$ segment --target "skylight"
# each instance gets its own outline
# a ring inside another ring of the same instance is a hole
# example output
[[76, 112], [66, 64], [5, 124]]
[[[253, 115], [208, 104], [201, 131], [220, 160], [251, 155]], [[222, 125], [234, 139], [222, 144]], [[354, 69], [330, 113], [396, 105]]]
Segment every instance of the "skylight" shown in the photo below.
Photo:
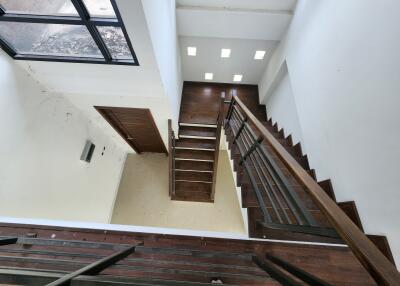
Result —
[[196, 56], [197, 52], [197, 48], [195, 47], [188, 47], [187, 50], [188, 56]]
[[257, 60], [262, 60], [264, 58], [266, 51], [260, 50], [256, 51], [255, 54], [254, 59]]
[[213, 73], [211, 73], [207, 72], [206, 74], [205, 72], [205, 80], [213, 80]]
[[243, 77], [243, 75], [239, 74], [235, 74], [233, 78], [233, 81], [236, 82], [241, 82]]
[[231, 53], [231, 49], [228, 49], [225, 48], [221, 49], [221, 57], [224, 58], [229, 58]]
[[134, 65], [139, 65], [135, 54], [116, 4], [114, 0], [0, 0], [0, 45], [12, 58], [20, 60], [31, 60], [90, 63]]

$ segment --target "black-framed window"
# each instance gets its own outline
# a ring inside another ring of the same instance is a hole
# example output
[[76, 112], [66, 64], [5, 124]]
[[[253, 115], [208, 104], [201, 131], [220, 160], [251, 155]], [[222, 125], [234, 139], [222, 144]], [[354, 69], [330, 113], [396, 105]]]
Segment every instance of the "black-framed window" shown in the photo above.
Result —
[[116, 4], [115, 0], [0, 0], [0, 45], [12, 58], [19, 60], [30, 60], [108, 64], [135, 65], [139, 64]]

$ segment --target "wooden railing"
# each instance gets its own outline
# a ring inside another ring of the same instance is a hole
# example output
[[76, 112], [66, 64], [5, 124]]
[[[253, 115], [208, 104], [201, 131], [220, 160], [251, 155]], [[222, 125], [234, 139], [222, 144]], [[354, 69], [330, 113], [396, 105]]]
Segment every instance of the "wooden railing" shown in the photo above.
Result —
[[172, 128], [172, 121], [170, 118], [168, 121], [168, 141], [169, 139], [168, 148], [169, 169], [169, 193], [170, 197], [174, 196], [175, 194], [175, 159], [174, 161], [175, 155], [175, 136], [174, 132]]
[[250, 181], [251, 186], [254, 191], [263, 216], [263, 220], [258, 222], [264, 227], [271, 229], [276, 229], [329, 237], [338, 238], [338, 235], [333, 228], [321, 227], [315, 220], [308, 209], [304, 205], [298, 193], [284, 174], [275, 161], [270, 151], [262, 144], [265, 139], [260, 132], [249, 119], [248, 115], [244, 111], [241, 106], [233, 101], [228, 112], [227, 123], [233, 133], [234, 138], [233, 143], [238, 149], [240, 156], [239, 164], [242, 165]]
[[299, 268], [280, 258], [274, 256], [270, 254], [267, 254], [263, 257], [253, 256], [253, 262], [270, 275], [270, 276], [283, 285], [288, 286], [300, 286], [305, 284], [298, 282], [299, 280], [307, 285], [318, 286], [333, 286], [325, 281]]
[[[254, 162], [256, 153], [260, 157], [265, 156], [260, 154], [259, 143], [264, 140], [269, 144], [274, 152], [286, 166], [292, 175], [304, 186], [306, 191], [329, 221], [339, 235], [348, 245], [358, 259], [378, 284], [379, 285], [400, 285], [400, 275], [395, 267], [337, 205], [324, 191], [318, 184], [284, 148], [275, 138], [250, 111], [236, 95], [233, 94], [226, 120], [227, 125], [229, 125], [234, 133], [236, 140], [241, 136], [241, 149], [242, 162], [253, 159], [254, 163], [253, 167], [261, 166], [260, 163], [268, 165], [268, 162]], [[297, 213], [299, 217], [296, 220], [301, 228], [307, 225], [307, 221], [312, 227], [313, 223], [301, 209], [295, 199], [287, 199], [293, 203], [294, 206], [288, 205], [293, 213]], [[273, 173], [268, 176], [270, 179], [280, 171], [276, 169], [270, 171]], [[260, 176], [263, 171], [267, 171], [267, 167], [263, 168], [257, 168]], [[268, 224], [268, 214], [263, 213], [265, 220], [264, 222]], [[286, 192], [284, 183], [280, 183], [284, 193]], [[264, 199], [256, 192], [257, 198], [261, 201]], [[249, 132], [250, 124], [253, 134]], [[276, 181], [279, 182], [280, 178], [276, 177]], [[268, 166], [273, 168], [273, 167], [273, 163]], [[242, 113], [242, 118], [238, 112]], [[275, 219], [279, 220], [275, 214]], [[243, 150], [246, 145], [246, 151]]]
[[212, 192], [211, 190], [211, 200], [214, 200], [215, 194], [216, 182], [218, 163], [219, 156], [220, 142], [221, 131], [224, 120], [224, 110], [225, 92], [222, 92], [219, 105], [219, 111], [217, 121], [217, 127], [216, 134], [215, 147], [213, 167]]
[[[65, 240], [19, 237], [0, 237], [0, 246], [13, 245], [19, 244], [23, 248], [17, 247], [10, 249], [2, 249], [3, 252], [12, 251], [14, 255], [9, 256], [1, 255], [2, 261], [11, 261], [11, 263], [17, 263], [19, 267], [3, 267], [0, 270], [0, 285], [43, 285], [52, 286], [75, 285], [85, 285], [85, 277], [92, 277], [91, 285], [103, 285], [101, 276], [96, 276], [102, 272], [110, 268], [133, 253], [138, 246], [143, 244], [143, 242], [135, 241], [131, 244], [117, 244], [96, 242]], [[44, 265], [52, 266], [53, 262], [60, 271], [52, 269], [40, 268]], [[68, 271], [73, 263], [76, 263], [75, 271]], [[32, 268], [23, 266], [27, 264], [36, 265], [41, 265]], [[119, 278], [110, 276], [109, 283], [114, 285], [112, 282], [113, 278]], [[93, 257], [98, 258], [93, 262], [89, 263]], [[55, 258], [45, 258], [42, 256], [54, 256]], [[65, 257], [76, 257], [68, 261]], [[82, 264], [85, 264], [80, 268], [77, 267]], [[60, 259], [59, 257], [64, 257], [64, 259]]]

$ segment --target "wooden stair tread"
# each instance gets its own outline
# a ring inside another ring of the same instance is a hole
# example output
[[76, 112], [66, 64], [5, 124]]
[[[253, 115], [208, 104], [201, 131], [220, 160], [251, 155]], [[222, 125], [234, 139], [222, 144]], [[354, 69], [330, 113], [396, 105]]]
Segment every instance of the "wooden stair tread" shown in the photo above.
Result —
[[184, 170], [197, 171], [213, 173], [213, 163], [211, 162], [197, 161], [175, 160], [175, 169], [178, 170]]
[[378, 235], [367, 235], [367, 236], [388, 259], [396, 266], [394, 258], [389, 244], [386, 236]]
[[360, 217], [359, 216], [357, 209], [357, 208], [354, 201], [348, 201], [344, 202], [339, 202], [338, 205], [347, 215], [360, 229], [360, 230], [364, 232]]
[[201, 172], [197, 172], [183, 171], [176, 170], [175, 175], [175, 180], [180, 181], [197, 181], [208, 182], [212, 182], [212, 173]]
[[175, 152], [175, 158], [189, 159], [196, 160], [204, 160], [213, 161], [214, 159], [214, 153], [209, 151], [195, 150], [176, 149]]
[[185, 126], [181, 126], [179, 130], [179, 136], [191, 136], [208, 137], [215, 138], [216, 136], [216, 130], [215, 128], [203, 127]]
[[215, 141], [213, 140], [192, 139], [188, 138], [181, 138], [176, 141], [176, 147], [192, 148], [197, 149], [210, 149], [214, 150], [215, 148]]

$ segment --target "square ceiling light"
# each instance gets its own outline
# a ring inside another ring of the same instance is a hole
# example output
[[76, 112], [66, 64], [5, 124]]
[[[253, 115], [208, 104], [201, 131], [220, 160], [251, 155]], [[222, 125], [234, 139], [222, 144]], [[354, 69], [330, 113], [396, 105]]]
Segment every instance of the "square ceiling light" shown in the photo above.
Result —
[[256, 60], [262, 60], [264, 58], [266, 51], [261, 50], [257, 50], [259, 51], [256, 51], [254, 58]]
[[231, 49], [227, 49], [223, 48], [222, 50], [221, 48], [221, 57], [224, 58], [229, 58], [231, 53]]
[[196, 56], [197, 52], [197, 48], [195, 47], [187, 47], [187, 52], [188, 56]]
[[207, 72], [206, 74], [205, 72], [205, 80], [213, 80], [213, 73], [211, 73]]
[[236, 82], [241, 82], [243, 77], [243, 75], [239, 74], [235, 74], [233, 78], [233, 81]]

